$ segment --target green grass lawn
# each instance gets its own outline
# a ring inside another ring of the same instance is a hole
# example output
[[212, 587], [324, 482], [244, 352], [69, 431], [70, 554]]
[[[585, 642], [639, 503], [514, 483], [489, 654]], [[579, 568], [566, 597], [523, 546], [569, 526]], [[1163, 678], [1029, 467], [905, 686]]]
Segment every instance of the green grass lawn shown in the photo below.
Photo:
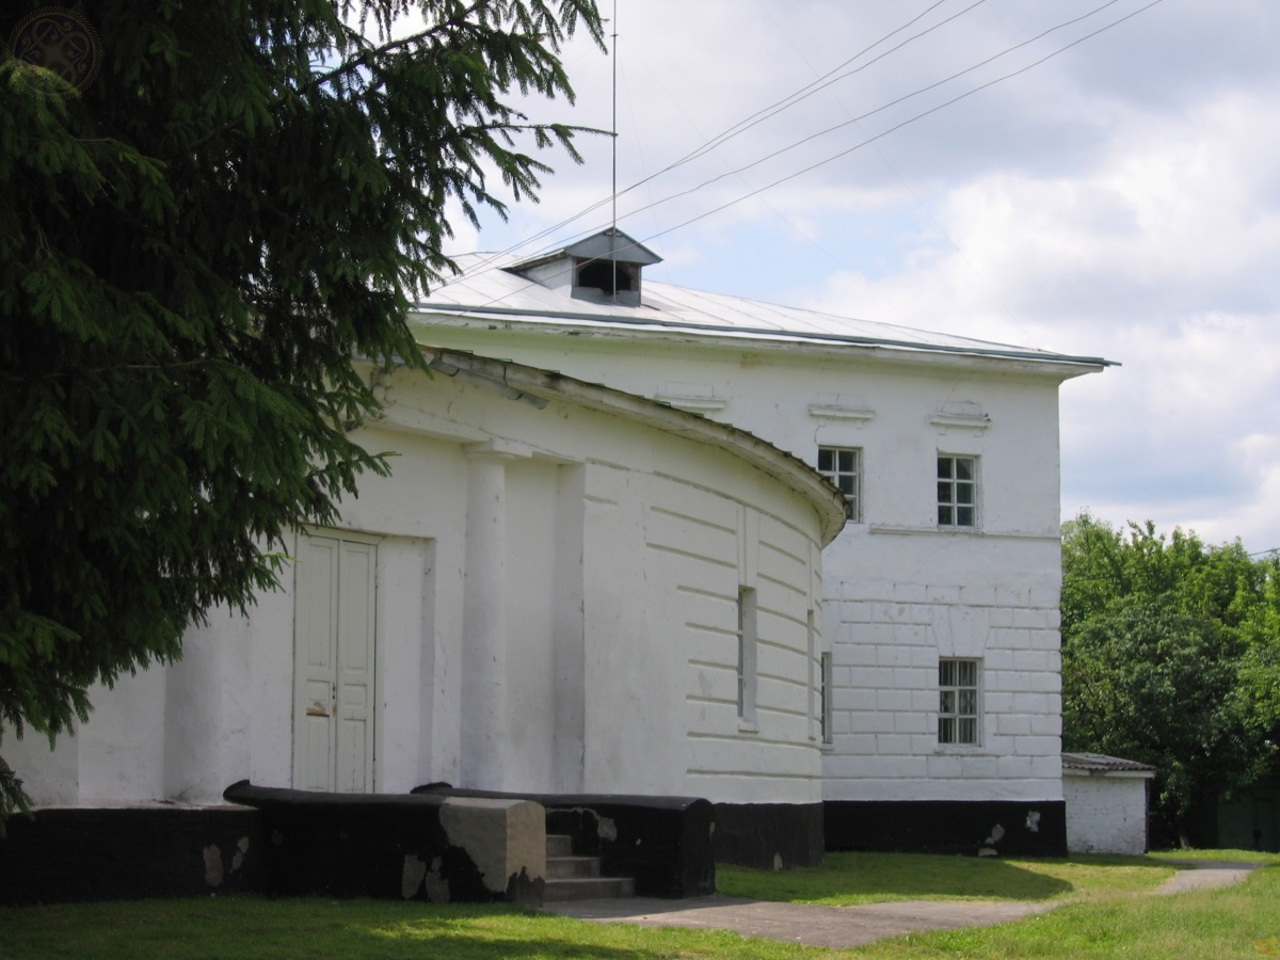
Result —
[[1205, 850], [1184, 848], [1173, 850], [1154, 852], [1147, 856], [1158, 861], [1195, 861], [1206, 862], [1280, 864], [1280, 853], [1259, 852], [1249, 850], [1227, 849], [1213, 849]]
[[777, 873], [723, 865], [718, 866], [718, 887], [722, 893], [759, 899], [834, 905], [851, 905], [898, 900], [937, 899], [953, 900], [984, 899], [1043, 901], [1090, 895], [1150, 890], [1175, 874], [1175, 866], [1144, 858], [1076, 856], [1066, 860], [1012, 859], [881, 853], [828, 853], [823, 867], [794, 869]]
[[[815, 960], [837, 957], [914, 958], [1169, 958], [1206, 957], [1219, 960], [1280, 954], [1280, 869], [1264, 869], [1232, 888], [1159, 898], [1141, 894], [1173, 870], [1156, 862], [1084, 858], [1065, 861], [983, 861], [958, 858], [879, 855], [860, 864], [834, 856], [823, 896], [835, 896], [856, 872], [860, 888], [843, 894], [867, 899], [972, 898], [982, 886], [1007, 899], [1079, 897], [1050, 912], [1002, 926], [896, 939], [849, 951], [831, 951], [719, 932], [649, 929], [623, 925], [601, 925], [501, 907], [445, 906], [380, 901], [276, 900], [242, 897], [0, 908], [0, 959], [5, 960], [126, 960], [294, 960], [434, 958], [535, 960], [586, 957], [625, 960], [645, 958], [789, 958]], [[752, 875], [752, 882], [778, 881], [772, 899], [782, 899], [794, 873]], [[822, 887], [821, 871], [807, 871], [809, 892]], [[1017, 890], [1029, 882], [1034, 896]]]

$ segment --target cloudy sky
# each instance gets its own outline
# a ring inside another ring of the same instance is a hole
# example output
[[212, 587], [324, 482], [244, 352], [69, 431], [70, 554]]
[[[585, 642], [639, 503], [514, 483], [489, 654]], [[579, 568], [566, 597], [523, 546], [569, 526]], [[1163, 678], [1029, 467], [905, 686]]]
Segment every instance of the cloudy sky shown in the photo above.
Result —
[[[1280, 547], [1280, 30], [1280, 4], [1269, 0], [617, 0], [618, 225], [665, 258], [648, 274], [666, 282], [933, 330], [1110, 359], [1123, 365], [1066, 383], [1062, 389], [1063, 517], [1085, 508], [1114, 523], [1152, 518], [1164, 530], [1180, 524], [1214, 543], [1240, 538], [1251, 552]], [[458, 225], [457, 250], [513, 248], [532, 254], [609, 225], [611, 162], [608, 137], [586, 140], [584, 167], [553, 153], [541, 204], [516, 206], [509, 223], [487, 221], [479, 235]], [[577, 104], [534, 104], [534, 117], [610, 128], [612, 62], [589, 44], [575, 43], [564, 56], [579, 97]]]

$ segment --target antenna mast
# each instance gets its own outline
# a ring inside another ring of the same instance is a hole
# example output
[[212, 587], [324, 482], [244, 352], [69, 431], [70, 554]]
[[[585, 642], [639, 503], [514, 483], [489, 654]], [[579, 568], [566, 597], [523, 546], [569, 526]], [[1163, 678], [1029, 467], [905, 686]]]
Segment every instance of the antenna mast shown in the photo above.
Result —
[[617, 303], [618, 275], [616, 254], [617, 250], [617, 146], [618, 138], [617, 103], [617, 0], [613, 0], [612, 65], [612, 158], [610, 255], [612, 267], [612, 300]]

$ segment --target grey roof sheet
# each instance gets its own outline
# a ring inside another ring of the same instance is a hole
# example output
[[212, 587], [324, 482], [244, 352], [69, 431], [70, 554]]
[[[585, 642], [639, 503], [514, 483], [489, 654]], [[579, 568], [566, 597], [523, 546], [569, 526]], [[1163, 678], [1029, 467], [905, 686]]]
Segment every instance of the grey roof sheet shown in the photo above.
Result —
[[1072, 753], [1064, 752], [1061, 757], [1064, 770], [1070, 769], [1094, 772], [1149, 772], [1157, 770], [1154, 766], [1130, 760], [1094, 753]]
[[518, 259], [507, 254], [468, 254], [453, 258], [464, 273], [434, 290], [416, 307], [420, 312], [457, 314], [461, 308], [478, 316], [502, 315], [523, 318], [526, 322], [689, 333], [705, 336], [824, 343], [959, 353], [1062, 364], [1105, 366], [1112, 362], [1098, 357], [1082, 357], [922, 330], [892, 324], [843, 317], [800, 308], [783, 306], [729, 295], [710, 293], [644, 279], [641, 306], [591, 302], [572, 298], [504, 269], [515, 264]]

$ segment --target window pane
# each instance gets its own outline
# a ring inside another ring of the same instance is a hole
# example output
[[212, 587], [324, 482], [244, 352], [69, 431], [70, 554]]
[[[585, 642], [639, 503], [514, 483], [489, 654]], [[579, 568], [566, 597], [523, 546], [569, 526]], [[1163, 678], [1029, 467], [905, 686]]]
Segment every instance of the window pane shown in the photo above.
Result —
[[939, 662], [939, 686], [954, 686], [956, 682], [955, 679], [957, 662], [953, 660], [943, 660]]
[[974, 460], [970, 458], [955, 458], [955, 478], [962, 480], [972, 480], [974, 477]]
[[939, 712], [945, 714], [953, 714], [956, 712], [955, 707], [956, 702], [955, 697], [957, 693], [953, 690], [940, 690]]
[[953, 515], [951, 507], [940, 505], [938, 509], [938, 521], [940, 525], [953, 525]]
[[938, 725], [938, 739], [940, 743], [955, 743], [955, 721], [950, 718], [939, 718]]
[[972, 484], [961, 484], [957, 483], [955, 486], [955, 501], [960, 504], [972, 504], [975, 502], [974, 498], [975, 490]]
[[831, 472], [834, 468], [833, 462], [835, 454], [834, 450], [827, 448], [819, 448], [818, 455], [818, 467], [819, 471]]
[[959, 730], [957, 742], [971, 744], [977, 744], [977, 721], [974, 719], [962, 719], [958, 720]]
[[937, 486], [938, 498], [939, 504], [948, 504], [953, 502], [952, 496], [953, 486], [947, 482], [939, 482]]
[[938, 467], [937, 475], [938, 479], [951, 479], [953, 475], [952, 467], [953, 463], [952, 458], [943, 457], [939, 457], [937, 461]]
[[962, 689], [958, 691], [959, 699], [959, 707], [956, 712], [962, 715], [969, 716], [976, 716], [977, 712], [977, 700], [976, 691], [971, 689]]
[[960, 507], [958, 510], [955, 525], [960, 526], [972, 527], [976, 525], [975, 520], [977, 518], [973, 507]]
[[847, 496], [851, 496], [854, 492], [854, 478], [849, 475], [840, 475], [837, 479], [837, 486], [839, 490]]
[[855, 452], [852, 450], [840, 450], [838, 456], [839, 470], [848, 473], [855, 471]]

